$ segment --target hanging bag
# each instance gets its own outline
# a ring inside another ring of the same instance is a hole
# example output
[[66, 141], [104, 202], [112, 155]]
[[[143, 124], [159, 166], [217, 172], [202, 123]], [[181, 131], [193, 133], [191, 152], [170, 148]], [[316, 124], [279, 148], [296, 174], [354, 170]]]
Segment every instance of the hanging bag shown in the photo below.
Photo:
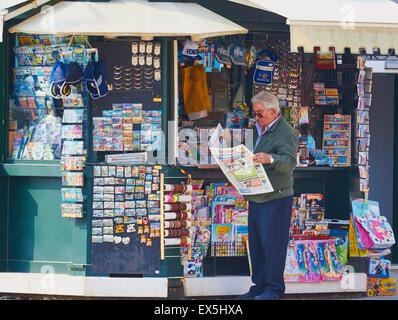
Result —
[[390, 247], [395, 244], [395, 240], [392, 228], [385, 217], [383, 216], [378, 218], [360, 217], [355, 217], [356, 222], [360, 238], [361, 238], [362, 242], [366, 249], [386, 249]]
[[278, 59], [276, 55], [273, 50], [269, 49], [265, 49], [256, 56], [258, 57], [256, 61], [255, 68], [253, 76], [253, 83], [258, 84], [271, 84], [272, 82], [275, 68], [275, 64]]
[[395, 244], [395, 240], [393, 231], [386, 217], [380, 215], [379, 210], [379, 205], [377, 201], [362, 200], [358, 200], [352, 201], [354, 226], [356, 231], [358, 243], [358, 247], [362, 249], [386, 249]]

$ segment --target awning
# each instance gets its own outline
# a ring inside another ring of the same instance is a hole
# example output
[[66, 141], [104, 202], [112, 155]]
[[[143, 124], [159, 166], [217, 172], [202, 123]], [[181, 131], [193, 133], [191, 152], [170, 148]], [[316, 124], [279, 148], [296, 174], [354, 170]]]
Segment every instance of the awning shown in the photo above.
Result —
[[245, 34], [248, 30], [229, 20], [195, 3], [149, 2], [142, 0], [114, 0], [110, 2], [73, 2], [63, 1], [9, 29], [10, 33], [51, 34], [60, 36], [73, 35], [129, 36], [139, 36], [145, 38], [161, 36], [191, 36], [192, 40], [197, 41], [204, 38], [224, 35]]
[[[40, 6], [50, 1], [51, 0], [29, 0], [31, 1], [25, 0], [2, 0], [0, 4], [0, 42], [4, 41], [3, 40], [3, 23], [6, 21], [11, 19], [32, 9], [38, 8]], [[25, 4], [11, 11], [7, 8], [12, 8], [21, 4]]]
[[25, 2], [30, 1], [28, 0], [2, 0], [0, 4], [0, 9], [4, 9], [12, 7]]
[[3, 36], [3, 24], [4, 18], [7, 14], [8, 12], [6, 9], [17, 5], [21, 3], [28, 1], [26, 0], [2, 0], [0, 4], [0, 42], [2, 42]]
[[234, 2], [255, 7], [261, 6], [264, 10], [278, 14], [287, 18], [287, 22], [290, 26], [291, 50], [296, 52], [298, 47], [303, 47], [305, 52], [313, 52], [313, 47], [319, 47], [323, 50], [333, 46], [338, 54], [344, 52], [344, 48], [350, 48], [352, 53], [359, 53], [361, 49], [365, 49], [367, 53], [373, 53], [373, 49], [379, 49], [382, 54], [388, 54], [389, 49], [398, 49], [398, 4], [390, 0], [371, 0], [365, 1], [343, 0], [324, 1], [320, 0], [305, 0], [301, 1], [293, 0], [229, 0]]

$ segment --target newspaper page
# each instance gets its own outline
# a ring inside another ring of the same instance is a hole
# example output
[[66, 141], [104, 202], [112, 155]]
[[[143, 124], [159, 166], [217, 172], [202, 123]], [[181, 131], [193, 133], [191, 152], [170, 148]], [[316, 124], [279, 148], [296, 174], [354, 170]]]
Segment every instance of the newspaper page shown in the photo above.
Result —
[[225, 175], [233, 186], [243, 195], [253, 195], [273, 192], [274, 190], [270, 182], [262, 164], [253, 162], [253, 154], [245, 145], [241, 144], [235, 147], [228, 147], [228, 133], [222, 129], [221, 125], [219, 124], [209, 141], [209, 147], [213, 156]]

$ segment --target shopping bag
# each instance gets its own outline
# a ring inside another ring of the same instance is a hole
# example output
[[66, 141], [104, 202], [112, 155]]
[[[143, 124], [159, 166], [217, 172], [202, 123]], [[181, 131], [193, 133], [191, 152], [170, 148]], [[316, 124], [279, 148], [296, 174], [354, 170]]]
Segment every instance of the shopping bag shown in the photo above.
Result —
[[355, 217], [356, 222], [360, 238], [361, 238], [362, 242], [366, 249], [382, 249], [389, 248], [395, 244], [395, 240], [393, 231], [390, 225], [387, 220], [385, 216], [380, 216], [379, 218], [375, 218], [358, 216], [359, 217]]
[[363, 248], [364, 249], [368, 249], [372, 247], [374, 243], [373, 242], [369, 235], [370, 234], [366, 231], [358, 220], [358, 218], [354, 218], [355, 227], [357, 235], [358, 236], [360, 241], [358, 241], [362, 244]]
[[393, 231], [386, 217], [380, 215], [379, 206], [378, 202], [369, 200], [357, 199], [351, 202], [353, 211], [352, 215], [353, 219], [353, 223], [357, 237], [358, 248], [363, 249], [385, 249], [391, 247], [395, 242]]

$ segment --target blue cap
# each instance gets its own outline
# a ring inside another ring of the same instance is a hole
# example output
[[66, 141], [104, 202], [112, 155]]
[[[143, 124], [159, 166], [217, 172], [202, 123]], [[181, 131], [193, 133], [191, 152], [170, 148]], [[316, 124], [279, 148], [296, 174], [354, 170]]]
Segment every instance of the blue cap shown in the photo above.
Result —
[[58, 99], [62, 98], [63, 95], [61, 91], [66, 81], [66, 64], [60, 61], [57, 61], [53, 68], [50, 78], [50, 93], [53, 98]]
[[84, 80], [86, 83], [87, 90], [91, 96], [91, 97], [95, 96], [96, 97], [98, 96], [99, 92], [98, 88], [95, 82], [94, 75], [94, 62], [92, 61], [90, 61], [87, 65], [84, 71]]
[[103, 97], [107, 95], [108, 93], [108, 85], [106, 81], [106, 78], [105, 69], [103, 64], [100, 60], [99, 62], [95, 62], [94, 67], [94, 79], [98, 89], [98, 95], [99, 97]]
[[245, 56], [246, 58], [246, 50], [238, 41], [234, 41], [234, 42], [230, 49], [230, 60], [236, 65], [246, 65]]
[[219, 63], [226, 64], [231, 64], [230, 55], [230, 50], [228, 45], [225, 41], [221, 40], [217, 42], [215, 46], [215, 56]]
[[106, 96], [108, 93], [108, 86], [106, 80], [105, 70], [104, 66], [102, 62], [96, 62], [90, 61], [87, 65], [84, 74], [84, 78], [87, 86], [87, 90], [92, 98], [95, 99]]
[[80, 84], [82, 82], [83, 78], [83, 73], [82, 69], [78, 63], [76, 62], [71, 62], [68, 66], [66, 73], [66, 84], [76, 86]]

